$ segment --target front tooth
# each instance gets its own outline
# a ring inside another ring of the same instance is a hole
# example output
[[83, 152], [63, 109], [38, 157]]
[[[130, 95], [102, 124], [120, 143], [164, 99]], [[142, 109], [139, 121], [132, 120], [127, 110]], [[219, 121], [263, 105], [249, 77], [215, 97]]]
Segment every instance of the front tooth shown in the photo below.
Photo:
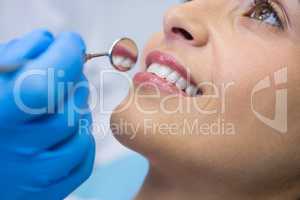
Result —
[[172, 72], [172, 73], [167, 76], [167, 80], [172, 83], [174, 83], [178, 80], [180, 79], [180, 75], [175, 71]]
[[171, 75], [169, 74], [173, 71], [171, 69], [165, 66], [161, 66], [160, 68], [159, 75], [164, 78], [165, 78], [169, 75]]
[[187, 85], [187, 81], [183, 78], [181, 78], [177, 81], [176, 80], [176, 85], [179, 89], [183, 90], [186, 89]]
[[192, 85], [191, 85], [187, 87], [186, 90], [187, 95], [192, 96], [196, 96], [198, 90], [197, 87], [196, 87]]
[[126, 68], [130, 68], [130, 67], [132, 64], [131, 59], [127, 58], [128, 59], [124, 59], [122, 63], [122, 67]]
[[147, 72], [154, 73], [154, 74], [158, 74], [160, 70], [160, 66], [157, 64], [152, 64], [152, 66], [151, 64], [147, 70]]
[[118, 66], [119, 65], [121, 65], [124, 59], [125, 58], [118, 56], [114, 56], [116, 57], [113, 57], [114, 64]]

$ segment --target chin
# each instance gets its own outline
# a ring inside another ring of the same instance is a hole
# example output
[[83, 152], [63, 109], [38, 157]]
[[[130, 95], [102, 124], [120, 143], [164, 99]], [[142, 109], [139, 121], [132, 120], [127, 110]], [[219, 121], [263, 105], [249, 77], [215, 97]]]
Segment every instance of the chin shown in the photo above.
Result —
[[143, 146], [143, 137], [143, 120], [145, 116], [140, 112], [139, 112], [134, 103], [131, 103], [136, 96], [132, 90], [125, 99], [116, 107], [111, 116], [110, 122], [110, 126], [114, 137], [123, 145], [131, 149], [141, 153], [140, 146]]
[[[130, 91], [128, 95], [113, 112], [111, 116], [110, 125], [114, 137], [123, 145], [145, 156], [152, 161], [156, 159], [165, 153], [171, 152], [177, 152], [173, 150], [165, 147], [171, 147], [169, 141], [170, 137], [160, 133], [157, 129], [161, 124], [176, 123], [180, 115], [172, 118], [160, 111], [160, 104], [164, 94], [156, 98], [145, 98], [156, 94], [151, 88], [145, 88], [138, 90], [134, 86]], [[176, 144], [176, 137], [172, 137], [172, 143]], [[151, 110], [157, 111], [155, 114], [147, 111]], [[169, 105], [174, 105], [171, 101]]]

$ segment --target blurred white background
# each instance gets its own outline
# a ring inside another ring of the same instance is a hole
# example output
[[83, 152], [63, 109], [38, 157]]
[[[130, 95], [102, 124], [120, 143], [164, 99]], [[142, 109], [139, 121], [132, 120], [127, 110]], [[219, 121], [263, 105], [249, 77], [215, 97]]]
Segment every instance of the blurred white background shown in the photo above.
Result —
[[[130, 37], [137, 41], [140, 50], [152, 34], [162, 29], [162, 20], [164, 12], [172, 5], [178, 3], [179, 0], [90, 0], [83, 1], [69, 0], [28, 0], [24, 1], [14, 0], [0, 0], [0, 42], [4, 42], [28, 32], [36, 28], [46, 28], [56, 34], [62, 31], [74, 31], [80, 33], [84, 39], [86, 43], [88, 51], [95, 52], [107, 50], [115, 39], [125, 36]], [[110, 115], [101, 113], [99, 107], [93, 111], [94, 123], [101, 125], [102, 129], [94, 132], [97, 143], [97, 151], [96, 166], [106, 165], [118, 159], [124, 158], [131, 152], [116, 142], [111, 135], [108, 124]], [[104, 99], [103, 109], [108, 110], [112, 110], [122, 99], [127, 94], [128, 86], [127, 81], [116, 75], [106, 76], [103, 81]], [[100, 81], [100, 70], [109, 68], [108, 59], [103, 58], [90, 62], [86, 67], [86, 74], [91, 83], [99, 87]], [[132, 75], [137, 71], [138, 66], [129, 74]], [[89, 199], [91, 198], [73, 197], [73, 199]], [[101, 197], [92, 197], [97, 200]]]

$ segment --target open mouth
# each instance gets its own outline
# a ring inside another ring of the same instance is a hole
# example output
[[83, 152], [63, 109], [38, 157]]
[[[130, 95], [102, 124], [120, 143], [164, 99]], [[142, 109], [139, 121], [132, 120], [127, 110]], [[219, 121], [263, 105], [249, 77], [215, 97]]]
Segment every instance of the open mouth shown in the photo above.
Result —
[[123, 70], [125, 71], [129, 69], [136, 63], [137, 59], [137, 55], [133, 55], [135, 54], [130, 51], [130, 50], [125, 47], [121, 45], [119, 45], [115, 47], [113, 53], [113, 62], [121, 71]]
[[187, 71], [185, 67], [184, 67], [173, 57], [167, 54], [160, 52], [156, 51], [149, 54], [146, 60], [146, 65], [147, 67], [146, 72], [141, 72], [137, 74], [134, 78], [134, 82], [138, 85], [143, 84], [155, 85], [161, 90], [168, 93], [175, 94], [180, 94], [186, 96], [194, 97], [202, 94], [202, 89], [198, 88], [191, 76]]

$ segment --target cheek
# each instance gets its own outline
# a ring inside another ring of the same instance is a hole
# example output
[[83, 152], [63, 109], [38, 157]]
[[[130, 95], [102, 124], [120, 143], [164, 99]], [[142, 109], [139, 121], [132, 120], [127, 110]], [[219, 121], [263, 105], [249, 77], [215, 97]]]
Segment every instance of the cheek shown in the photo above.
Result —
[[[287, 107], [283, 101], [287, 101], [288, 129], [289, 135], [293, 135], [299, 127], [296, 121], [299, 117], [300, 110], [299, 107], [299, 91], [300, 75], [299, 64], [300, 66], [299, 49], [294, 48], [287, 43], [277, 42], [275, 40], [271, 46], [270, 43], [245, 43], [241, 46], [241, 41], [237, 41], [227, 46], [226, 50], [221, 59], [223, 63], [219, 66], [218, 75], [219, 79], [224, 82], [229, 81], [234, 81], [234, 86], [230, 88], [227, 94], [227, 108], [226, 113], [230, 118], [234, 118], [238, 125], [243, 122], [252, 122], [256, 128], [260, 126], [262, 131], [259, 129], [255, 130], [262, 135], [272, 132], [278, 132], [261, 121], [257, 116], [261, 116], [274, 121], [279, 112], [286, 112], [280, 109]], [[287, 89], [287, 100], [284, 96], [277, 96], [282, 92]], [[264, 87], [255, 91], [255, 88], [261, 83]], [[287, 80], [282, 82], [278, 81], [279, 79]], [[281, 101], [280, 97], [284, 97], [286, 99]], [[287, 68], [287, 72], [283, 71]]]
[[[274, 77], [275, 73], [293, 64], [291, 62], [292, 59], [290, 55], [292, 55], [289, 48], [282, 44], [274, 42], [272, 45], [268, 43], [258, 42], [260, 41], [253, 42], [253, 39], [251, 40], [243, 38], [239, 39], [237, 38], [230, 44], [226, 44], [222, 45], [222, 49], [219, 49], [220, 53], [219, 52], [220, 57], [218, 59], [220, 60], [219, 65], [215, 71], [218, 82], [223, 83], [234, 82], [233, 88], [243, 96], [250, 97], [253, 90], [256, 85], [261, 81], [267, 78], [269, 78], [272, 86], [274, 83]], [[282, 47], [280, 48], [273, 48], [276, 47]], [[249, 41], [251, 42], [244, 42]]]

